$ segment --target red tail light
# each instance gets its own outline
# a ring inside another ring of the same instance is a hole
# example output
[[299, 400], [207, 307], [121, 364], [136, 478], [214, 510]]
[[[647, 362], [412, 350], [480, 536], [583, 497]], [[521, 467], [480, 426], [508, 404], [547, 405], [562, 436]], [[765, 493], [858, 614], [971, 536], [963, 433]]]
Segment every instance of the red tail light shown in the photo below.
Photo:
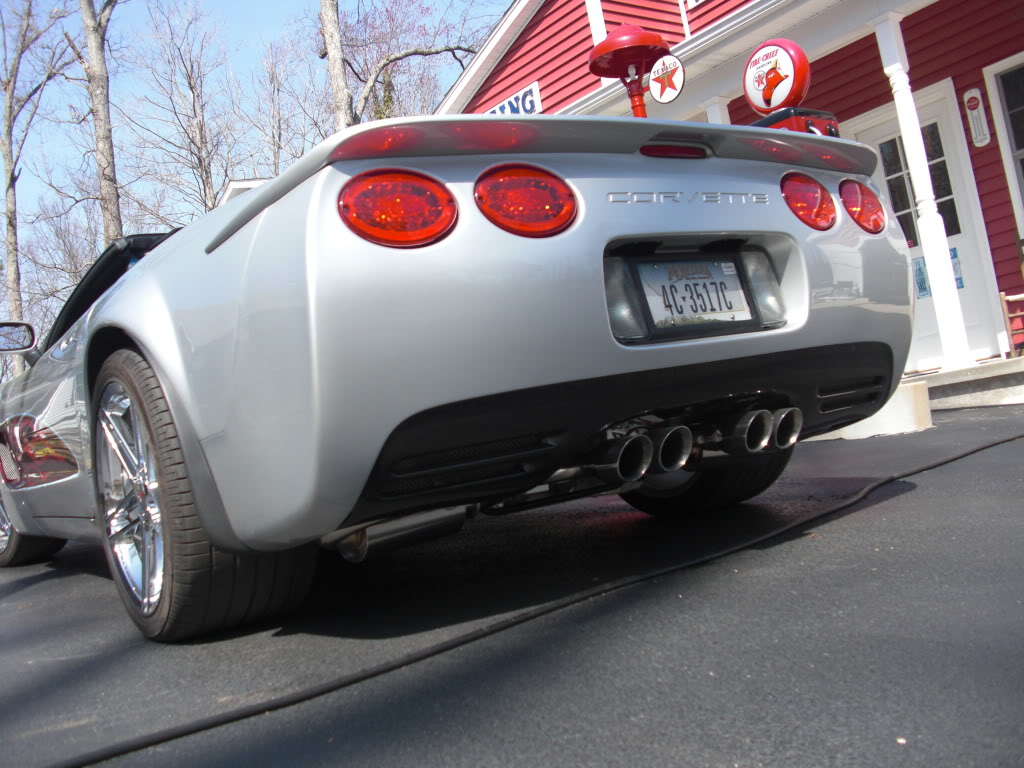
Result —
[[367, 172], [353, 177], [342, 189], [338, 202], [341, 218], [352, 231], [365, 239], [378, 244], [393, 247], [413, 247], [426, 245], [442, 239], [454, 226], [457, 216], [456, 202], [445, 186], [432, 178], [410, 171], [383, 170]]
[[836, 208], [831, 195], [824, 186], [809, 176], [797, 173], [788, 173], [781, 181], [781, 191], [789, 207], [798, 218], [811, 228], [818, 230], [826, 230], [834, 225], [836, 218]]
[[566, 182], [549, 172], [528, 165], [503, 165], [485, 172], [478, 180], [475, 187], [475, 198], [480, 211], [495, 225], [509, 232], [526, 237], [546, 237], [562, 232], [571, 225], [578, 213], [574, 195]]
[[840, 197], [846, 210], [857, 224], [866, 231], [873, 234], [878, 234], [885, 228], [886, 220], [884, 208], [878, 198], [872, 190], [863, 184], [852, 180], [845, 180], [839, 185]]
[[644, 145], [639, 150], [641, 154], [649, 157], [670, 158], [695, 159], [702, 159], [708, 157], [708, 152], [704, 147], [669, 145]]

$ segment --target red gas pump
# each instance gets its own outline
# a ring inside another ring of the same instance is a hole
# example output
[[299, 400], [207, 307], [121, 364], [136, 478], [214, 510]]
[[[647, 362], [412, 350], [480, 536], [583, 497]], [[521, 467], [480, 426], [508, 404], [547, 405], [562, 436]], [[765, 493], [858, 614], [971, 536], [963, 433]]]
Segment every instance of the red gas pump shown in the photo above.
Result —
[[622, 25], [614, 30], [592, 49], [589, 58], [589, 68], [591, 73], [599, 77], [618, 78], [626, 88], [634, 116], [647, 118], [642, 80], [652, 69], [657, 61], [663, 57], [670, 55], [668, 45], [661, 36], [635, 25]]
[[[752, 125], [831, 136], [839, 136], [838, 122], [833, 113], [799, 107], [810, 87], [810, 63], [804, 51], [791, 40], [776, 38], [767, 41], [757, 48], [748, 60], [744, 72], [743, 91], [750, 106], [764, 117]], [[668, 45], [661, 36], [635, 25], [621, 25], [592, 49], [589, 58], [589, 71], [598, 77], [618, 78], [626, 88], [634, 116], [646, 118], [644, 77], [650, 72], [652, 86], [656, 84], [659, 90], [653, 94], [659, 102], [665, 103], [677, 97], [683, 86], [685, 73], [679, 60], [670, 54]]]

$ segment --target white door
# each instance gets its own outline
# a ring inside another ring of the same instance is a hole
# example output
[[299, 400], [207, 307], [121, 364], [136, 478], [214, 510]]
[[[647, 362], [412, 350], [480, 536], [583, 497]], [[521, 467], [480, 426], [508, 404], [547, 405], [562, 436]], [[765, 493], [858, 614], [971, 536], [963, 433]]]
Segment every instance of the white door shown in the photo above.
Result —
[[[970, 349], [974, 358], [979, 360], [1001, 355], [999, 332], [1003, 330], [993, 266], [963, 133], [952, 121], [957, 115], [949, 111], [947, 99], [917, 106], [936, 202], [945, 227]], [[880, 187], [887, 190], [911, 250], [914, 268], [914, 287], [917, 296], [914, 335], [906, 370], [912, 372], [940, 368], [943, 362], [934, 305], [920, 245], [913, 193], [898, 123], [894, 117], [854, 133], [852, 137], [875, 148], [882, 159], [874, 177]]]

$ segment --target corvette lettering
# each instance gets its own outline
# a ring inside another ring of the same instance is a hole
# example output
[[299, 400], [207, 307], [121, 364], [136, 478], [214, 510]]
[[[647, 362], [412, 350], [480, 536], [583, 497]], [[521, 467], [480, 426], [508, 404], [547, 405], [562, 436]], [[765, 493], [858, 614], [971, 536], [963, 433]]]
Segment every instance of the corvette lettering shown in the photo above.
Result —
[[608, 203], [640, 204], [659, 203], [712, 204], [769, 204], [769, 195], [764, 193], [716, 192], [612, 192], [608, 194]]

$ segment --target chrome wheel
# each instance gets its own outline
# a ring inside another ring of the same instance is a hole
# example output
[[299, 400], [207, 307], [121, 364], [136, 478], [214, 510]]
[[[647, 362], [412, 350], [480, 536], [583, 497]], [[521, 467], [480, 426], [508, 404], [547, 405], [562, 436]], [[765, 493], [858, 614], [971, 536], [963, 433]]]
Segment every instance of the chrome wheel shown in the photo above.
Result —
[[7, 515], [1, 500], [0, 502], [0, 554], [4, 553], [10, 544], [12, 528], [10, 520]]
[[120, 349], [109, 355], [97, 374], [92, 405], [94, 473], [99, 511], [97, 524], [116, 589], [130, 617], [146, 637], [162, 641], [175, 641], [242, 623], [273, 616], [297, 606], [309, 590], [316, 561], [317, 543], [280, 553], [240, 553], [221, 550], [209, 542], [194, 498], [177, 426], [157, 376], [145, 359], [136, 350]]
[[164, 537], [161, 503], [158, 495], [159, 479], [151, 438], [140, 407], [121, 383], [115, 380], [109, 382], [102, 391], [96, 415], [96, 473], [102, 511], [105, 544], [116, 572], [141, 615], [151, 616], [159, 605], [164, 579]]

